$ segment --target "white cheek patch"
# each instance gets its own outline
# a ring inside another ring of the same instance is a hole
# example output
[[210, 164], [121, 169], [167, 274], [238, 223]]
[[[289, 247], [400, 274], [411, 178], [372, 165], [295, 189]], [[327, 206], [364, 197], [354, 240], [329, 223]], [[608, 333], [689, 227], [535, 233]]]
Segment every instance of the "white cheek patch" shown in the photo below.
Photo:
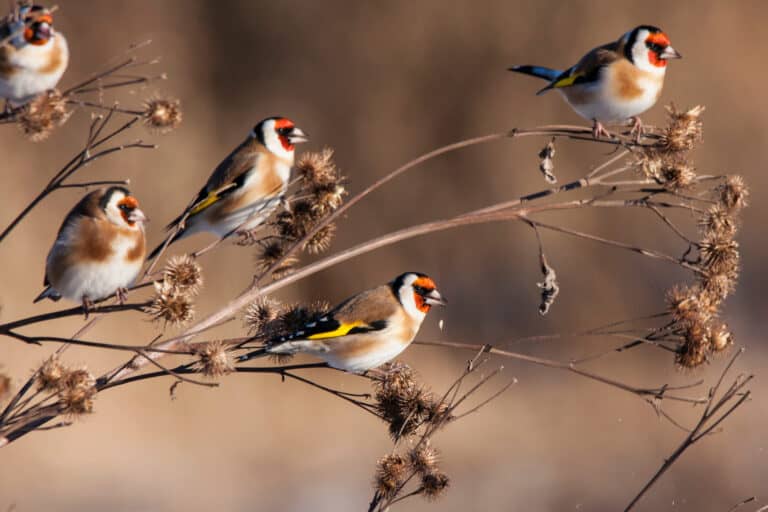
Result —
[[271, 120], [263, 124], [263, 137], [265, 146], [273, 153], [284, 160], [288, 160], [292, 166], [294, 158], [294, 151], [286, 149], [283, 145], [275, 129], [275, 120]]
[[414, 281], [419, 277], [413, 274], [406, 277], [399, 291], [399, 296], [400, 302], [408, 315], [415, 319], [422, 320], [427, 314], [419, 309], [416, 303], [415, 294], [412, 286]]

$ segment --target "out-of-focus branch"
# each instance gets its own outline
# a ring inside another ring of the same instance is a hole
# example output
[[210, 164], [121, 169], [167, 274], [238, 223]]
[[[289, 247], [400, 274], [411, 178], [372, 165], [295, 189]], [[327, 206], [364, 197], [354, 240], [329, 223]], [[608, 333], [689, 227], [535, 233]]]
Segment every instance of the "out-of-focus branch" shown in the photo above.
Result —
[[705, 409], [695, 427], [689, 432], [681, 443], [669, 456], [665, 458], [663, 464], [625, 508], [625, 512], [632, 510], [635, 506], [648, 491], [679, 458], [687, 450], [706, 436], [713, 433], [718, 426], [724, 421], [750, 397], [752, 391], [743, 389], [752, 379], [754, 375], [739, 375], [723, 394], [718, 397], [719, 389], [726, 375], [738, 357], [743, 353], [744, 349], [739, 349], [725, 366], [715, 386], [710, 389]]

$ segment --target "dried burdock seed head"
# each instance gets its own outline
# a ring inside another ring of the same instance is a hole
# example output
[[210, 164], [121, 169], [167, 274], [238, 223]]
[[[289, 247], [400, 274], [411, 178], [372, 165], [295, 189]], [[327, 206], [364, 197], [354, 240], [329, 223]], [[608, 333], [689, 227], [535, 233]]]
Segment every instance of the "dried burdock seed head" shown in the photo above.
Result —
[[69, 371], [60, 361], [56, 355], [53, 355], [44, 362], [37, 373], [36, 382], [38, 390], [43, 391], [54, 391], [59, 389], [63, 378], [67, 375]]
[[692, 344], [685, 342], [678, 350], [676, 354], [675, 361], [681, 368], [692, 369], [697, 367], [708, 361], [707, 360], [707, 346]]
[[645, 151], [639, 154], [634, 164], [634, 166], [640, 170], [644, 176], [658, 182], [662, 174], [662, 170], [664, 163], [660, 153], [651, 149], [646, 149]]
[[690, 286], [685, 285], [681, 286], [677, 285], [668, 291], [666, 297], [669, 311], [672, 315], [676, 323], [686, 326], [696, 324], [700, 324], [708, 322], [712, 315], [716, 313], [716, 308], [709, 299], [709, 297], [699, 285]]
[[413, 371], [407, 364], [398, 362], [392, 362], [384, 364], [380, 367], [381, 373], [373, 376], [372, 378], [376, 387], [377, 392], [393, 393], [398, 394], [408, 391], [416, 387]]
[[720, 352], [730, 347], [733, 343], [733, 334], [728, 330], [728, 326], [722, 322], [714, 322], [710, 329], [709, 337], [710, 341], [710, 347], [713, 352]]
[[738, 175], [729, 175], [726, 179], [724, 183], [718, 187], [721, 205], [728, 211], [735, 211], [739, 210], [747, 205], [747, 199], [749, 195], [749, 191], [742, 177]]
[[291, 270], [298, 260], [293, 257], [284, 258], [286, 247], [283, 241], [279, 240], [264, 242], [260, 243], [260, 249], [257, 255], [256, 262], [257, 271], [260, 275], [265, 272], [280, 260], [279, 266], [273, 272], [273, 277], [277, 277]]
[[553, 184], [558, 181], [553, 173], [554, 167], [553, 159], [555, 154], [555, 140], [554, 138], [539, 152], [538, 156], [540, 160], [539, 169], [548, 183]]
[[312, 192], [314, 199], [314, 209], [319, 215], [324, 216], [339, 208], [343, 202], [343, 197], [347, 192], [343, 185], [336, 183], [330, 183], [320, 186], [313, 187]]
[[296, 226], [298, 234], [297, 238], [301, 238], [321, 219], [321, 215], [314, 206], [315, 206], [313, 201], [309, 199], [295, 201], [292, 206], [293, 222]]
[[377, 492], [386, 499], [394, 497], [401, 485], [403, 484], [409, 469], [407, 461], [402, 456], [395, 454], [389, 454], [380, 459], [377, 463], [377, 468], [374, 481], [374, 485]]
[[435, 470], [422, 476], [422, 494], [429, 500], [435, 500], [441, 497], [448, 488], [450, 481], [449, 477], [445, 474], [438, 470]]
[[203, 373], [206, 377], [215, 378], [231, 373], [234, 369], [233, 363], [226, 349], [226, 345], [220, 341], [212, 341], [196, 349], [196, 352], [199, 357], [199, 363]]
[[69, 414], [76, 415], [93, 412], [93, 398], [97, 392], [95, 385], [95, 377], [86, 369], [77, 369], [68, 373], [62, 381], [59, 390], [59, 399], [64, 412]]
[[723, 204], [718, 203], [709, 208], [705, 214], [699, 220], [699, 224], [705, 236], [710, 235], [727, 238], [733, 238], [737, 232], [738, 226], [737, 220], [733, 215], [731, 210], [725, 208]]
[[388, 423], [390, 435], [396, 440], [414, 434], [418, 428], [431, 418], [435, 408], [434, 404], [435, 400], [432, 394], [414, 381], [412, 371], [405, 365], [398, 364], [384, 367], [381, 375], [373, 378], [375, 389], [374, 397], [379, 414], [384, 421]]
[[661, 179], [657, 181], [663, 184], [666, 189], [671, 190], [680, 190], [691, 186], [696, 181], [696, 174], [693, 168], [684, 161], [679, 160], [677, 161], [669, 161], [665, 162], [661, 169]]
[[436, 469], [436, 465], [439, 459], [439, 454], [430, 444], [428, 440], [414, 448], [409, 452], [408, 457], [410, 465], [414, 470], [423, 475], [430, 473]]
[[269, 323], [276, 319], [280, 311], [281, 306], [278, 302], [267, 297], [260, 297], [249, 305], [246, 310], [244, 318], [245, 325], [248, 327], [249, 333], [253, 335], [264, 332]]
[[160, 133], [167, 133], [177, 128], [180, 124], [182, 120], [182, 113], [179, 100], [170, 98], [163, 98], [158, 97], [149, 99], [145, 102], [143, 113], [143, 122], [149, 128]]
[[48, 137], [54, 129], [61, 126], [69, 119], [71, 112], [67, 110], [66, 101], [58, 90], [52, 90], [40, 95], [24, 106], [18, 117], [18, 124], [25, 136], [34, 142], [42, 141]]
[[152, 316], [153, 320], [158, 321], [162, 320], [166, 324], [181, 325], [191, 320], [194, 315], [194, 306], [191, 295], [187, 292], [180, 292], [169, 287], [163, 282], [155, 282], [155, 287], [156, 293], [151, 304], [145, 308], [145, 312]]
[[699, 250], [701, 255], [703, 267], [708, 271], [717, 274], [729, 274], [738, 271], [740, 257], [738, 249], [738, 242], [728, 237], [715, 233], [707, 233], [699, 244]]
[[333, 160], [334, 150], [327, 147], [320, 152], [308, 152], [303, 154], [299, 159], [295, 166], [296, 172], [306, 186], [311, 187], [323, 186], [335, 182], [339, 180], [339, 173]]
[[731, 294], [735, 288], [737, 274], [733, 273], [714, 273], [708, 272], [700, 277], [700, 282], [703, 289], [703, 294], [706, 302], [717, 306]]
[[290, 334], [305, 328], [307, 324], [315, 319], [317, 315], [309, 308], [299, 304], [295, 304], [285, 309], [279, 316], [279, 321], [282, 327], [282, 334]]
[[310, 317], [315, 318], [322, 316], [326, 314], [331, 310], [332, 306], [328, 301], [322, 300], [315, 300], [305, 307]]
[[188, 292], [194, 295], [198, 293], [203, 283], [201, 266], [190, 256], [185, 254], [180, 256], [175, 256], [170, 259], [163, 270], [163, 278], [166, 285], [177, 292]]
[[704, 110], [704, 106], [697, 106], [685, 111], [678, 110], [674, 104], [667, 106], [669, 121], [668, 126], [664, 129], [663, 140], [665, 149], [672, 151], [683, 151], [692, 149], [696, 144], [702, 140], [702, 122], [700, 117]]
[[309, 252], [313, 254], [318, 254], [328, 249], [335, 234], [336, 228], [335, 224], [328, 224], [322, 228], [306, 242], [306, 247]]

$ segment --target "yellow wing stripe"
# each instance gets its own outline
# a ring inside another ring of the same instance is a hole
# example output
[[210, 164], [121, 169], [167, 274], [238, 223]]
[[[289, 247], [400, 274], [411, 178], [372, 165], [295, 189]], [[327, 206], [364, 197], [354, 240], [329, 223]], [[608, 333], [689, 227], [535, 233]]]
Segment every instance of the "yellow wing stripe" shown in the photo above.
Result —
[[556, 88], [560, 88], [572, 86], [574, 83], [581, 75], [577, 73], [566, 77], [561, 79], [554, 83], [553, 83], [551, 87]]
[[356, 321], [354, 322], [341, 324], [338, 328], [332, 331], [323, 332], [308, 336], [307, 339], [311, 340], [315, 340], [333, 338], [343, 336], [349, 333], [353, 328], [368, 325], [362, 321]]
[[190, 216], [194, 215], [202, 211], [219, 200], [220, 198], [216, 193], [212, 193], [190, 211]]

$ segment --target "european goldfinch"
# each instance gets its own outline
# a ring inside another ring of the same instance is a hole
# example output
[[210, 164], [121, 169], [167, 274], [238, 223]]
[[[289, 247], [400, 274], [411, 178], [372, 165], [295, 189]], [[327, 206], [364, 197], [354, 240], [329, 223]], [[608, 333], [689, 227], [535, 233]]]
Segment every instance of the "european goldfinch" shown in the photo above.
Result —
[[19, 105], [56, 86], [68, 65], [69, 53], [66, 40], [62, 34], [53, 30], [53, 17], [46, 8], [36, 5], [19, 7], [17, 12], [11, 13], [0, 24], [0, 40], [8, 40], [0, 48], [0, 97], [4, 98], [14, 105]]
[[389, 283], [362, 292], [344, 301], [328, 313], [306, 324], [304, 328], [289, 335], [268, 341], [264, 348], [239, 357], [240, 362], [265, 354], [284, 354], [307, 353], [323, 359], [332, 367], [350, 372], [360, 373], [379, 366], [394, 358], [409, 346], [417, 333], [424, 319], [432, 306], [446, 304], [432, 279], [424, 274], [413, 272], [406, 272]]
[[[245, 140], [216, 167], [208, 181], [188, 208], [166, 227], [169, 231], [180, 226], [170, 243], [196, 233], [205, 231], [212, 232], [222, 239], [235, 232], [252, 230], [262, 223], [278, 205], [287, 188], [294, 159], [295, 144], [308, 141], [306, 134], [287, 118], [271, 117], [263, 120], [256, 125]], [[163, 243], [150, 253], [149, 259], [154, 258], [162, 248]]]
[[510, 67], [509, 70], [545, 79], [550, 82], [536, 94], [542, 94], [552, 89], [558, 90], [577, 113], [593, 122], [593, 133], [596, 138], [602, 135], [609, 135], [601, 123], [616, 123], [632, 119], [634, 131], [640, 135], [642, 124], [637, 116], [652, 107], [658, 99], [661, 93], [668, 60], [682, 57], [671, 45], [668, 37], [661, 29], [643, 24], [622, 35], [617, 41], [600, 46], [590, 51], [575, 65], [565, 71], [530, 65]]
[[138, 202], [125, 187], [114, 186], [96, 190], [85, 195], [67, 215], [59, 230], [55, 241], [47, 257], [44, 285], [45, 289], [33, 302], [48, 298], [58, 301], [62, 296], [82, 303], [87, 313], [93, 301], [102, 299], [116, 293], [121, 302], [125, 300], [125, 288], [131, 285], [138, 275], [145, 260], [146, 248], [144, 228], [145, 216], [138, 206]]

